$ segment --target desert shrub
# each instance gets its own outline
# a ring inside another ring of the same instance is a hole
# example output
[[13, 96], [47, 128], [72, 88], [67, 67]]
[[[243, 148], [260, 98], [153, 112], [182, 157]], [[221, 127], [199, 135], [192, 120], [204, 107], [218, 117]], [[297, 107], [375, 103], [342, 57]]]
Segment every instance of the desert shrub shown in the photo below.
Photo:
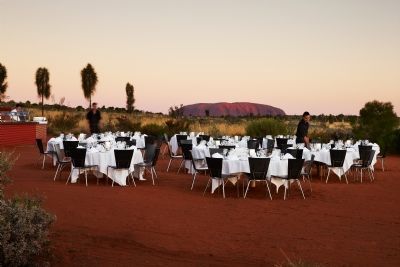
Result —
[[140, 130], [141, 124], [140, 122], [135, 122], [125, 116], [121, 116], [117, 118], [117, 122], [115, 125], [115, 129], [113, 130], [120, 131], [136, 131]]
[[358, 121], [358, 125], [355, 126], [354, 131], [357, 138], [362, 139], [367, 139], [380, 145], [382, 151], [387, 151], [392, 145], [393, 140], [392, 136], [391, 136], [399, 124], [399, 120], [395, 112], [394, 112], [392, 103], [386, 102], [373, 101], [365, 104], [365, 105], [360, 111], [360, 116]]
[[6, 200], [4, 199], [0, 200], [0, 262], [6, 266], [24, 266], [32, 263], [33, 260], [48, 248], [48, 230], [51, 224], [54, 220], [54, 217], [41, 208], [41, 203], [39, 199], [26, 197], [22, 198], [14, 198]]
[[247, 125], [246, 130], [246, 134], [250, 136], [258, 136], [273, 135], [285, 134], [289, 133], [287, 127], [284, 122], [271, 118], [262, 118], [264, 119], [260, 119], [252, 121]]
[[166, 131], [166, 128], [167, 127], [152, 123], [151, 124], [147, 124], [141, 127], [141, 132], [145, 134], [150, 135], [157, 137], [161, 137]]
[[48, 235], [48, 230], [55, 217], [45, 211], [41, 206], [41, 202], [39, 198], [20, 197], [16, 197], [9, 199], [5, 199], [3, 193], [3, 187], [7, 180], [7, 173], [12, 167], [15, 158], [12, 153], [2, 152], [0, 154], [0, 266], [23, 266], [32, 265], [37, 261], [37, 257], [46, 252], [49, 244]]
[[61, 133], [68, 133], [70, 132], [76, 134], [80, 132], [77, 128], [79, 123], [83, 116], [79, 113], [73, 112], [68, 112], [68, 113], [64, 111], [64, 112], [48, 118], [48, 132], [53, 135], [58, 135]]
[[166, 124], [166, 129], [165, 129], [168, 134], [169, 135], [171, 136], [182, 131], [189, 131], [190, 129], [191, 122], [189, 120], [185, 119], [170, 119], [172, 120], [168, 120], [164, 123]]

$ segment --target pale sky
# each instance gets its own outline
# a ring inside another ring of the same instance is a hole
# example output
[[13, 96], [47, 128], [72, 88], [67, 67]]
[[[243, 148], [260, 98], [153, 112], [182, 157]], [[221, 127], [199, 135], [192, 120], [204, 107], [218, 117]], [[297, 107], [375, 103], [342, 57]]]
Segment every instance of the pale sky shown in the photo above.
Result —
[[289, 114], [301, 114], [305, 109], [314, 114], [357, 114], [367, 100], [392, 101], [398, 116], [400, 113], [400, 0], [264, 0], [149, 0], [145, 1], [55, 0], [0, 0], [0, 61], [8, 70], [8, 89], [6, 94], [16, 101], [38, 101], [34, 77], [37, 68], [45, 66], [49, 70], [52, 93], [57, 101], [62, 97], [66, 97], [66, 104], [87, 106], [81, 87], [80, 70], [90, 62], [94, 67], [99, 80], [93, 100], [101, 105], [125, 107], [126, 98], [125, 86], [128, 81], [135, 86], [136, 109], [167, 113], [169, 106], [202, 102], [252, 102], [271, 105], [281, 108]]

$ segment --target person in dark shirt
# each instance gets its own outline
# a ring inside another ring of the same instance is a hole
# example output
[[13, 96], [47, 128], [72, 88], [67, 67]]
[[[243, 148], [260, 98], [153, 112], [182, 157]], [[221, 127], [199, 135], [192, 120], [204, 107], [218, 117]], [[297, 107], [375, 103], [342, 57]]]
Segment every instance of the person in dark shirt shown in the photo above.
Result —
[[99, 127], [99, 123], [101, 119], [101, 114], [99, 110], [97, 110], [97, 103], [95, 102], [93, 103], [92, 104], [92, 109], [87, 113], [86, 118], [88, 120], [91, 134], [98, 133], [100, 132]]
[[309, 122], [311, 118], [310, 113], [306, 111], [305, 113], [304, 111], [302, 118], [298, 124], [296, 134], [296, 143], [304, 143], [306, 147], [308, 147], [310, 141], [308, 135]]

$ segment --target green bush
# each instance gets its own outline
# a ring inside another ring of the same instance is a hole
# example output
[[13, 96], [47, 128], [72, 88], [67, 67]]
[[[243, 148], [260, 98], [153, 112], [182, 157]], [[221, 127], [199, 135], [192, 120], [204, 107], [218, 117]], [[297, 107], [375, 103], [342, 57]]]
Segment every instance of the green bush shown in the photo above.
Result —
[[52, 135], [58, 135], [61, 133], [67, 133], [71, 132], [75, 134], [79, 134], [79, 130], [77, 128], [79, 123], [83, 116], [79, 113], [73, 112], [66, 113], [65, 111], [60, 114], [48, 118], [48, 133]]
[[184, 131], [189, 132], [191, 123], [189, 120], [185, 119], [170, 119], [172, 120], [168, 120], [164, 123], [166, 124], [166, 129], [165, 129], [168, 135], [171, 136], [182, 131]]
[[41, 201], [37, 198], [28, 198], [28, 197], [5, 199], [3, 193], [3, 188], [6, 181], [8, 181], [7, 177], [7, 173], [12, 167], [15, 158], [12, 153], [0, 152], [0, 266], [21, 266], [32, 265], [37, 261], [37, 257], [42, 255], [47, 250], [49, 242], [48, 237], [48, 230], [55, 217], [45, 211], [41, 207]]
[[135, 131], [139, 131], [141, 127], [141, 123], [132, 121], [132, 120], [125, 116], [121, 116], [117, 118], [117, 122], [115, 126], [114, 131], [129, 131], [133, 132]]
[[150, 135], [157, 137], [162, 137], [163, 135], [166, 131], [166, 127], [156, 124], [148, 124], [141, 127], [141, 132], [145, 134]]
[[250, 136], [257, 137], [259, 137], [267, 135], [280, 135], [280, 134], [284, 135], [288, 133], [288, 130], [286, 124], [282, 121], [271, 118], [262, 118], [264, 119], [260, 119], [249, 122], [249, 123], [246, 128], [246, 134]]

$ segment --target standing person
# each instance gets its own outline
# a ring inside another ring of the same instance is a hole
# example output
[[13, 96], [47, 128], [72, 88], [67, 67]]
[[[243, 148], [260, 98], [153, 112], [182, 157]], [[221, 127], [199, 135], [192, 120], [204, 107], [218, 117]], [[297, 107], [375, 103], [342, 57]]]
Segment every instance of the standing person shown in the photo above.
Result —
[[101, 119], [101, 114], [99, 110], [97, 108], [97, 103], [93, 101], [91, 110], [87, 113], [86, 118], [88, 120], [91, 134], [98, 133], [100, 132], [99, 127], [99, 123]]
[[296, 143], [304, 143], [306, 147], [310, 147], [309, 146], [310, 141], [308, 136], [309, 122], [311, 118], [310, 113], [306, 111], [305, 113], [304, 111], [302, 118], [298, 124], [296, 134]]
[[11, 109], [10, 115], [12, 120], [15, 121], [21, 121], [21, 117], [20, 117], [22, 113], [21, 114], [22, 110], [22, 105], [20, 104], [16, 104], [15, 108], [12, 111]]

